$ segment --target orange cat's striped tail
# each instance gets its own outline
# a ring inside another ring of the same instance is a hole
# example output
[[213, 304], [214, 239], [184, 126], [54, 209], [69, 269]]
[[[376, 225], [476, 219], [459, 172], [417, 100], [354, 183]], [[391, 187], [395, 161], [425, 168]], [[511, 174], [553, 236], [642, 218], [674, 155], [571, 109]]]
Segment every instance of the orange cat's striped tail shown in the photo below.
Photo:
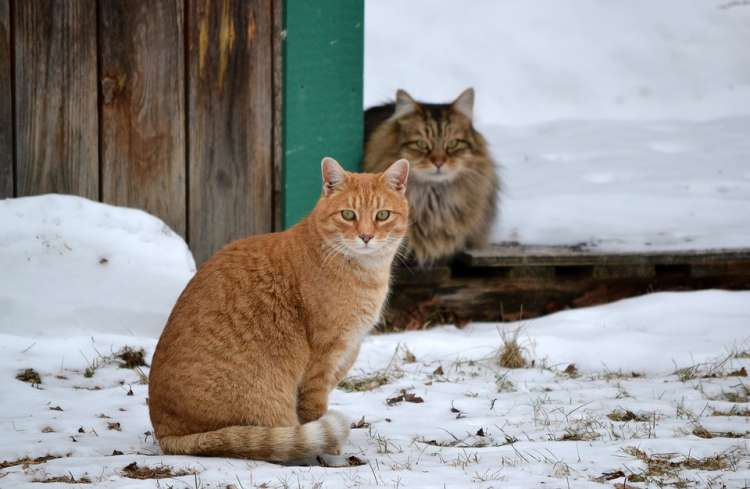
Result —
[[349, 435], [350, 423], [344, 415], [335, 411], [329, 411], [318, 420], [299, 425], [284, 427], [232, 426], [208, 432], [177, 436], [162, 436], [158, 440], [164, 454], [173, 454], [223, 456], [272, 461], [290, 461], [319, 455], [323, 453], [337, 454]]

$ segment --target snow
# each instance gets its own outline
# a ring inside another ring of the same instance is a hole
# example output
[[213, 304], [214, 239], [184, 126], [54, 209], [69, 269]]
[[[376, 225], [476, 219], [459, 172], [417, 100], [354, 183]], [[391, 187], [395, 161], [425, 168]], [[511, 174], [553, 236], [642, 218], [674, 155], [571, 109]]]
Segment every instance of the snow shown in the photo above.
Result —
[[[187, 245], [161, 221], [141, 211], [110, 206], [71, 196], [49, 195], [0, 201], [0, 462], [55, 455], [46, 462], [0, 468], [0, 487], [39, 487], [32, 481], [61, 477], [91, 480], [85, 487], [299, 488], [570, 487], [611, 487], [629, 477], [648, 473], [639, 453], [670, 460], [672, 469], [627, 487], [678, 485], [746, 488], [750, 475], [750, 423], [746, 372], [750, 365], [750, 292], [706, 291], [654, 294], [516, 323], [472, 325], [367, 337], [351, 375], [361, 379], [383, 377], [385, 384], [363, 391], [334, 390], [330, 406], [370, 425], [354, 430], [344, 450], [368, 462], [351, 468], [289, 467], [254, 461], [161, 455], [152, 437], [147, 405], [147, 367], [121, 369], [115, 354], [125, 347], [144, 350], [147, 364], [175, 299], [196, 269]], [[478, 123], [503, 166], [504, 191], [501, 218], [494, 239], [532, 244], [584, 244], [595, 249], [634, 250], [749, 246], [750, 240], [750, 64], [740, 62], [750, 44], [750, 8], [716, 1], [546, 2], [475, 0], [458, 11], [454, 0], [371, 0], [366, 3], [366, 105], [379, 103], [403, 87], [422, 100], [450, 100], [469, 84], [477, 88]], [[520, 369], [505, 369], [496, 362], [498, 348], [515, 333], [531, 366]], [[161, 480], [126, 478], [122, 469], [134, 462], [141, 466], [191, 472]], [[39, 372], [41, 385], [15, 379], [27, 367]], [[405, 390], [424, 402], [388, 402]], [[694, 466], [706, 457], [718, 457], [721, 467]], [[629, 411], [638, 419], [619, 421], [609, 418]]]
[[171, 307], [195, 270], [195, 263], [184, 241], [160, 220], [140, 210], [119, 208], [77, 197], [59, 194], [0, 200], [0, 268], [2, 275], [0, 286], [0, 333], [22, 334], [26, 336], [86, 334], [102, 331], [101, 327], [114, 334], [135, 334], [158, 337]]
[[[370, 425], [353, 430], [344, 452], [367, 461], [366, 465], [345, 468], [289, 467], [256, 461], [161, 455], [151, 433], [147, 404], [147, 366], [123, 369], [115, 355], [125, 347], [143, 350], [149, 364], [160, 330], [177, 294], [190, 276], [194, 265], [184, 243], [158, 220], [141, 212], [108, 206], [73, 197], [41, 196], [0, 202], [0, 222], [6, 225], [0, 252], [3, 273], [0, 344], [0, 463], [51, 456], [60, 457], [27, 466], [21, 463], [0, 469], [0, 487], [24, 488], [58, 477], [90, 481], [93, 487], [280, 487], [531, 487], [609, 487], [623, 477], [599, 483], [604, 473], [642, 474], [647, 467], [637, 454], [667, 457], [679, 468], [651, 476], [653, 484], [684, 481], [739, 487], [750, 477], [749, 423], [743, 367], [750, 368], [750, 292], [708, 291], [654, 294], [587, 309], [572, 310], [520, 323], [482, 324], [367, 337], [351, 375], [360, 379], [381, 375], [386, 383], [365, 391], [336, 390], [331, 394], [330, 406]], [[534, 363], [527, 368], [507, 370], [496, 363], [498, 348], [517, 331], [525, 356]], [[182, 472], [163, 480], [127, 478], [122, 470], [135, 461], [138, 466]], [[690, 456], [693, 463], [718, 455], [723, 470], [678, 467]], [[16, 379], [18, 373], [32, 367], [41, 377], [39, 386]], [[388, 402], [404, 390], [424, 402]], [[610, 420], [618, 414], [639, 417], [628, 421]], [[126, 325], [140, 317], [145, 323]], [[38, 293], [34, 309], [34, 284]]]
[[476, 126], [484, 133], [500, 166], [504, 189], [493, 241], [540, 245], [581, 245], [599, 251], [634, 251], [750, 247], [750, 90], [750, 64], [744, 62], [750, 42], [750, 7], [717, 0], [602, 2], [587, 0], [544, 2], [476, 0], [457, 11], [455, 0], [366, 1], [365, 107], [393, 98], [396, 88], [403, 88], [419, 99], [436, 102], [453, 100], [467, 85], [476, 87]]
[[494, 242], [517, 242], [534, 245], [579, 245], [602, 251], [652, 251], [750, 247], [750, 116], [718, 119], [702, 122], [561, 121], [523, 127], [487, 127], [485, 133], [491, 142], [494, 155], [502, 164], [501, 177], [505, 182], [499, 221], [493, 233]]
[[450, 101], [468, 86], [474, 86], [478, 94], [476, 112], [483, 124], [527, 125], [564, 119], [699, 120], [746, 115], [750, 109], [750, 64], [744, 62], [750, 42], [750, 7], [721, 8], [729, 2], [721, 0], [677, 0], [613, 2], [590, 0], [548, 1], [543, 4], [521, 0], [474, 0], [465, 5], [453, 0], [368, 0], [365, 4], [365, 106], [392, 99], [398, 87], [425, 101]]

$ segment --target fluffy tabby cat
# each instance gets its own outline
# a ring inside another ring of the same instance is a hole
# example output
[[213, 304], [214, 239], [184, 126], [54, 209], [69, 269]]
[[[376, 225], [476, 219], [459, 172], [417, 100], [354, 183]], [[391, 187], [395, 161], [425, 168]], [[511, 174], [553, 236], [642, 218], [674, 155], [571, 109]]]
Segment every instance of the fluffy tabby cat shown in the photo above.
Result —
[[381, 174], [356, 174], [345, 172], [334, 159], [326, 158], [322, 161], [323, 193], [311, 214], [288, 231], [251, 237], [228, 244], [202, 266], [178, 299], [156, 348], [150, 373], [149, 407], [155, 435], [164, 453], [226, 456], [277, 461], [297, 460], [324, 453], [337, 453], [348, 436], [350, 423], [339, 413], [327, 410], [328, 395], [349, 370], [359, 351], [361, 340], [379, 318], [388, 289], [391, 264], [408, 227], [408, 204], [405, 195], [409, 164], [404, 160], [396, 161]]
[[411, 162], [411, 181], [407, 192], [412, 223], [409, 229], [407, 243], [410, 254], [421, 265], [442, 261], [466, 248], [480, 248], [486, 245], [496, 211], [499, 182], [494, 163], [489, 153], [485, 139], [474, 128], [472, 122], [474, 99], [474, 90], [469, 88], [450, 104], [433, 104], [417, 102], [402, 89], [396, 93], [396, 102], [370, 108], [365, 112], [365, 145], [364, 171], [381, 171], [396, 159], [405, 158]]

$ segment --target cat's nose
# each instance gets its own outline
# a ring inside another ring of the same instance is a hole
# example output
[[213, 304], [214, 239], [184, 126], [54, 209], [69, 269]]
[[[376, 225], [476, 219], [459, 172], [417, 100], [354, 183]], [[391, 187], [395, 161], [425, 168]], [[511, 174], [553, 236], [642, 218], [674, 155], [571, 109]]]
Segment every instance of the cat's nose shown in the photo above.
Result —
[[374, 236], [370, 234], [360, 234], [359, 236], [362, 241], [366, 244], [371, 240]]
[[443, 160], [433, 160], [432, 162], [434, 166], [439, 169], [440, 168], [445, 164], [445, 161]]

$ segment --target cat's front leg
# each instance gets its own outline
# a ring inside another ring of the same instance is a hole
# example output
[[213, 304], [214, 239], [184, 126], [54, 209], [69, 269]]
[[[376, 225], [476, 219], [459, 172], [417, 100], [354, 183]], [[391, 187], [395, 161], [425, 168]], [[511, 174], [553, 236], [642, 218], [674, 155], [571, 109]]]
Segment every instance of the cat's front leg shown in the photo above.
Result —
[[323, 361], [312, 368], [301, 384], [298, 390], [297, 412], [300, 423], [305, 423], [319, 419], [327, 411], [328, 405], [328, 397], [332, 380], [333, 367], [327, 364], [323, 366]]
[[329, 390], [333, 390], [344, 378], [356, 360], [360, 350], [361, 342], [356, 345], [356, 346], [345, 352], [343, 357], [339, 364], [338, 368], [336, 370], [333, 383]]

